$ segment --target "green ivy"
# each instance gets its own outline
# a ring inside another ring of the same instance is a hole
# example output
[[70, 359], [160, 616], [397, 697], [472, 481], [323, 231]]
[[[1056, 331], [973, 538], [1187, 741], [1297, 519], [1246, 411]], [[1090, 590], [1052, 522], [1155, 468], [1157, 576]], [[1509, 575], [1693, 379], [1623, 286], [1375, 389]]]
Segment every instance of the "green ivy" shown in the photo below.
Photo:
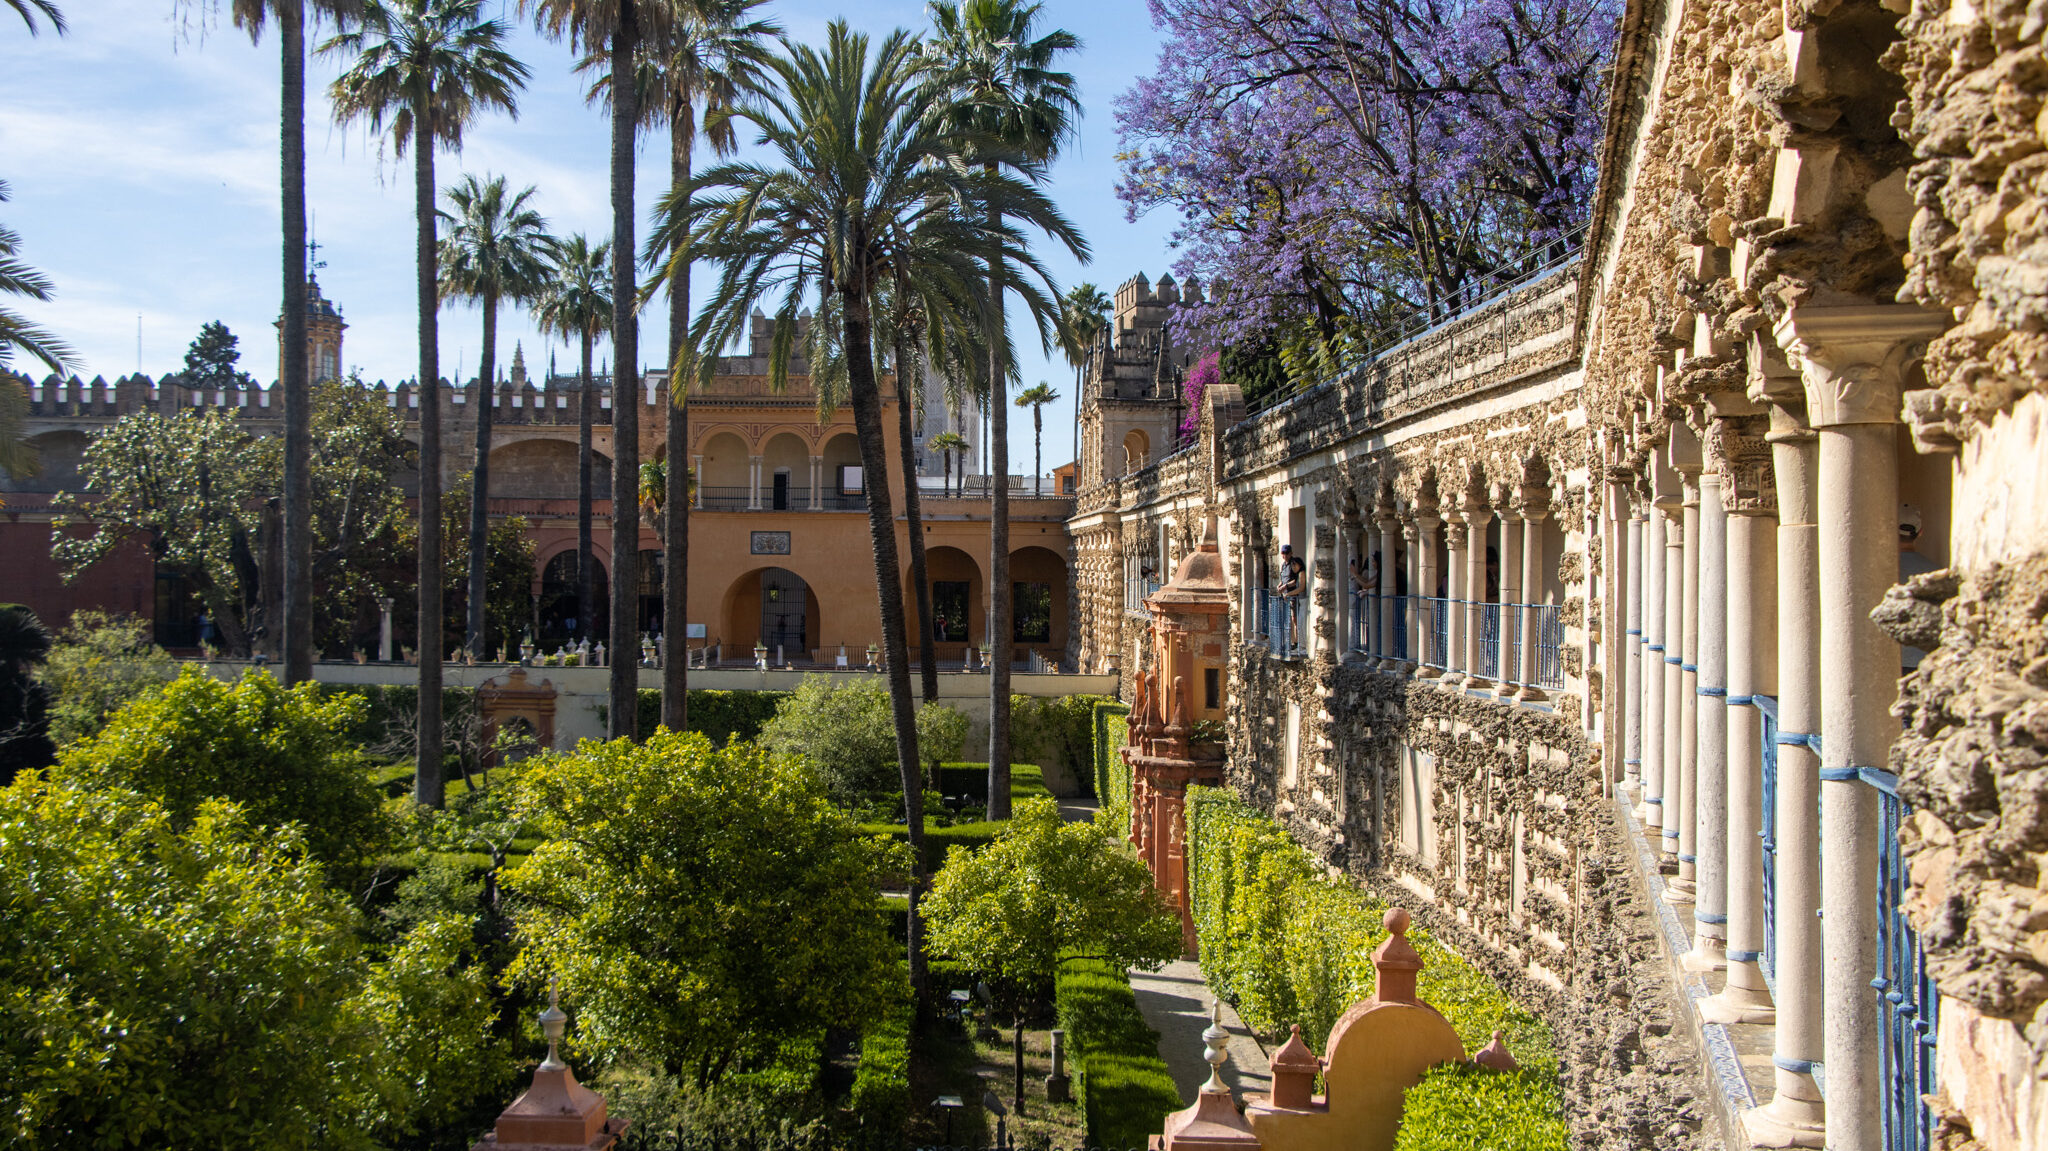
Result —
[[1115, 702], [1104, 696], [1085, 694], [1047, 697], [1012, 696], [1012, 751], [1014, 757], [1029, 759], [1046, 766], [1055, 766], [1077, 781], [1091, 776], [1095, 708], [1105, 702]]
[[1114, 702], [1097, 703], [1092, 710], [1095, 790], [1102, 811], [1120, 827], [1128, 827], [1130, 814], [1130, 780], [1128, 767], [1119, 753], [1127, 738], [1128, 706]]
[[1158, 1034], [1145, 1023], [1125, 972], [1101, 960], [1075, 957], [1063, 960], [1054, 985], [1058, 1020], [1075, 1052], [1077, 1101], [1083, 1106], [1090, 1144], [1110, 1148], [1141, 1148], [1161, 1129], [1165, 1117], [1182, 1106], [1178, 1091], [1158, 1051]]
[[[1188, 790], [1186, 813], [1189, 883], [1204, 975], [1217, 994], [1233, 1002], [1249, 1027], [1274, 1036], [1298, 1022], [1309, 1044], [1321, 1051], [1335, 1022], [1352, 1003], [1371, 996], [1375, 979], [1369, 955], [1385, 938], [1385, 905], [1340, 880], [1329, 879], [1322, 864], [1289, 837], [1283, 828], [1227, 790], [1196, 787]], [[1435, 1070], [1409, 1094], [1399, 1147], [1408, 1151], [1442, 1148], [1562, 1148], [1565, 1144], [1554, 1037], [1544, 1022], [1509, 999], [1493, 981], [1418, 928], [1408, 934], [1426, 964], [1418, 982], [1418, 995], [1444, 1015], [1469, 1051], [1484, 1046], [1498, 1029], [1524, 1070], [1508, 1076], [1466, 1072], [1451, 1064]]]

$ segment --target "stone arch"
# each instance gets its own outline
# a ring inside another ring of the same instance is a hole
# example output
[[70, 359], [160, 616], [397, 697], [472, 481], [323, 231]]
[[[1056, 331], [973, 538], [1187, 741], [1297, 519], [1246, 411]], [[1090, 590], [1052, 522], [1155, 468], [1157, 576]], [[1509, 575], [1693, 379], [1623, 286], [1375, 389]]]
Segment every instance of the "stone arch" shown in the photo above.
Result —
[[596, 639], [608, 634], [609, 593], [608, 557], [594, 546], [592, 556], [592, 584], [593, 614], [588, 628], [570, 625], [579, 609], [576, 597], [576, 543], [573, 539], [535, 560], [540, 572], [538, 597], [536, 601], [537, 643], [544, 651], [587, 635]]
[[[986, 637], [987, 583], [981, 564], [970, 552], [957, 547], [939, 545], [928, 548], [926, 556], [927, 577], [932, 586], [934, 624], [944, 617], [946, 626], [934, 636], [936, 658], [943, 661], [964, 660], [967, 646], [979, 646]], [[906, 590], [914, 597], [915, 589], [906, 572]], [[911, 624], [914, 634], [919, 621], [912, 619]], [[921, 636], [914, 635], [914, 642], [921, 642]]]
[[1149, 436], [1141, 429], [1133, 428], [1123, 437], [1122, 446], [1125, 454], [1124, 463], [1124, 470], [1126, 474], [1142, 469], [1149, 462], [1150, 450]]
[[[724, 643], [728, 657], [751, 658], [751, 650], [757, 642], [768, 644], [772, 660], [775, 643], [784, 643], [786, 659], [807, 660], [822, 644], [822, 618], [815, 586], [799, 572], [786, 567], [763, 565], [740, 574], [729, 583], [723, 596], [719, 618], [723, 632], [711, 640]], [[791, 592], [800, 589], [803, 603], [799, 612], [773, 606], [778, 603], [789, 604]]]
[[[1012, 616], [1015, 642], [1018, 648], [1030, 647], [1053, 660], [1065, 650], [1069, 627], [1067, 586], [1070, 578], [1069, 566], [1065, 557], [1050, 549], [1034, 545], [1012, 550], [1010, 561], [1012, 588]], [[1163, 572], [1158, 578], [1165, 581], [1172, 574]]]
[[500, 760], [496, 744], [498, 733], [514, 724], [524, 724], [541, 750], [552, 750], [555, 740], [556, 692], [550, 680], [543, 679], [538, 684], [530, 683], [526, 667], [516, 667], [508, 675], [487, 680], [477, 691], [477, 704], [482, 723], [483, 765], [486, 769], [496, 766]]
[[806, 438], [787, 428], [769, 434], [762, 446], [761, 507], [771, 510], [799, 510], [809, 507], [812, 478], [812, 447]]
[[[578, 495], [579, 447], [573, 440], [536, 437], [514, 441], [494, 448], [490, 454], [492, 496], [500, 498], [575, 499]], [[592, 449], [592, 481], [594, 498], [604, 498], [610, 491], [611, 459], [606, 454]]]
[[858, 441], [852, 432], [843, 432], [829, 436], [816, 450], [823, 458], [820, 481], [823, 488], [822, 505], [827, 508], [865, 508], [864, 479], [860, 471], [862, 464]]
[[699, 441], [697, 454], [701, 457], [700, 504], [706, 508], [747, 507], [751, 490], [751, 445], [736, 431], [729, 428], [712, 432]]

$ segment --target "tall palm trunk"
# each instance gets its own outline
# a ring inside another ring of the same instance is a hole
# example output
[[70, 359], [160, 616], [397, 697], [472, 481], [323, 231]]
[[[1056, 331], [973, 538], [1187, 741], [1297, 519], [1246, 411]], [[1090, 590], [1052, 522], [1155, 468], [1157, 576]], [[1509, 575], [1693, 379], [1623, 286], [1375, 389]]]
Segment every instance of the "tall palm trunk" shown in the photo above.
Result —
[[[418, 394], [420, 426], [418, 508], [417, 646], [418, 668], [415, 799], [423, 807], [440, 808], [445, 800], [442, 767], [443, 582], [441, 524], [442, 480], [441, 416], [438, 368], [436, 221], [432, 124], [422, 115], [414, 119], [417, 302], [419, 355]], [[431, 89], [423, 82], [415, 108], [434, 107]]]
[[913, 436], [907, 376], [911, 369], [906, 342], [899, 335], [894, 348], [897, 367], [898, 431], [901, 466], [905, 488], [905, 510], [909, 541], [911, 576], [914, 589], [920, 636], [919, 651], [922, 697], [925, 702], [935, 701], [939, 692], [933, 630], [934, 624], [915, 458], [912, 446]]
[[[990, 660], [990, 735], [987, 812], [989, 820], [1009, 819], [1011, 813], [1010, 790], [1010, 697], [1013, 609], [1010, 580], [1006, 370], [1004, 355], [1004, 261], [999, 247], [990, 257], [990, 287], [995, 328], [990, 341], [989, 420], [988, 449], [990, 457], [991, 527], [990, 603], [988, 608]], [[991, 234], [1000, 231], [1001, 213], [990, 209]], [[993, 175], [995, 165], [986, 166]]]
[[489, 479], [489, 455], [496, 394], [494, 380], [497, 295], [488, 291], [483, 297], [483, 341], [475, 417], [475, 460], [472, 476], [472, 496], [469, 527], [467, 647], [474, 660], [481, 663], [486, 657], [487, 559]]
[[614, 370], [613, 375], [613, 466], [611, 510], [612, 568], [610, 632], [609, 737], [637, 739], [638, 640], [637, 623], [639, 516], [637, 487], [639, 463], [638, 425], [639, 389], [635, 272], [634, 137], [638, 111], [633, 69], [638, 36], [635, 0], [619, 0], [618, 20], [610, 38], [612, 99], [611, 190], [613, 213]]
[[[664, 520], [665, 563], [663, 593], [663, 624], [667, 653], [662, 672], [662, 723], [675, 733], [687, 730], [687, 619], [689, 500], [687, 377], [674, 369], [686, 344], [690, 298], [688, 242], [685, 230], [674, 244], [680, 261], [670, 281], [669, 358], [670, 365], [669, 406], [666, 412]], [[688, 188], [691, 176], [691, 140], [686, 133], [671, 130], [672, 187], [680, 191]], [[679, 116], [671, 116], [671, 125], [681, 122]]]
[[1043, 496], [1042, 483], [1042, 408], [1034, 403], [1033, 410], [1034, 434], [1034, 494], [1039, 497]]
[[842, 289], [843, 329], [849, 387], [864, 475], [879, 479], [866, 485], [869, 523], [874, 550], [886, 674], [888, 678], [912, 867], [909, 895], [907, 955], [913, 994], [921, 993], [926, 982], [919, 903], [925, 882], [923, 858], [923, 781], [909, 675], [900, 565], [896, 544], [894, 517], [886, 482], [887, 454], [880, 400], [873, 362], [868, 301], [856, 291]]
[[310, 515], [310, 403], [307, 354], [306, 209], [304, 141], [305, 76], [303, 0], [281, 0], [277, 7], [281, 49], [281, 146], [283, 293], [279, 379], [283, 395], [284, 451], [284, 545], [282, 621], [270, 621], [282, 658], [285, 681], [294, 684], [311, 678], [312, 652], [310, 578], [311, 542]]
[[594, 414], [592, 367], [593, 335], [586, 329], [582, 334], [579, 404], [577, 606], [577, 638], [589, 639], [594, 633], [593, 556], [593, 468], [592, 445]]

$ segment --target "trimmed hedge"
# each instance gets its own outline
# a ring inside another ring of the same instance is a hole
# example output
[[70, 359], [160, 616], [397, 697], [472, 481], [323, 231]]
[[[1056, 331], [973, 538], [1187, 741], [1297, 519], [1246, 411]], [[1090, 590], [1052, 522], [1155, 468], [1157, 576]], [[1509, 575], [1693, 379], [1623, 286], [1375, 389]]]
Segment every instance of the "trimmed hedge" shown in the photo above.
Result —
[[907, 997], [862, 1037], [858, 1065], [850, 1096], [850, 1107], [864, 1131], [876, 1135], [894, 1135], [902, 1133], [910, 1106], [910, 1040], [916, 1006]]
[[1011, 696], [1012, 755], [1033, 758], [1043, 765], [1059, 767], [1065, 776], [1085, 786], [1092, 782], [1093, 710], [1101, 702], [1115, 702], [1108, 697], [1088, 693], [1048, 697]]
[[1126, 743], [1129, 706], [1116, 702], [1097, 703], [1092, 710], [1095, 793], [1102, 811], [1110, 813], [1120, 827], [1129, 827], [1131, 784], [1128, 767], [1117, 752]]
[[[1233, 1002], [1248, 1026], [1275, 1036], [1297, 1022], [1314, 1048], [1324, 1049], [1331, 1028], [1348, 1005], [1371, 995], [1375, 977], [1369, 955], [1384, 939], [1384, 905], [1343, 881], [1328, 880], [1320, 863], [1291, 839], [1283, 828], [1224, 789], [1189, 788], [1186, 807], [1189, 886], [1205, 978], [1218, 994]], [[1566, 1144], [1553, 1034], [1543, 1021], [1515, 1004], [1489, 978], [1417, 928], [1408, 935], [1425, 961], [1417, 992], [1450, 1022], [1469, 1052], [1478, 1050], [1498, 1029], [1523, 1069], [1508, 1075], [1468, 1073], [1455, 1064], [1435, 1069], [1408, 1095], [1411, 1102], [1397, 1147], [1409, 1151], [1475, 1147], [1562, 1149]]]
[[[768, 720], [774, 715], [777, 704], [791, 693], [785, 691], [690, 689], [688, 693], [689, 730], [706, 734], [715, 747], [722, 747], [733, 738], [749, 741], [755, 738]], [[636, 731], [643, 742], [659, 727], [661, 692], [657, 689], [640, 689], [637, 696]]]
[[1176, 1087], [1158, 1051], [1159, 1035], [1145, 1023], [1126, 973], [1098, 959], [1075, 957], [1063, 961], [1054, 985], [1058, 1020], [1075, 1052], [1075, 1091], [1085, 1115], [1090, 1144], [1113, 1148], [1143, 1147], [1162, 1127], [1165, 1117], [1183, 1106]]
[[[928, 876], [942, 867], [952, 846], [979, 848], [992, 842], [1007, 825], [1007, 821], [983, 821], [942, 828], [927, 826], [923, 838], [925, 868]], [[858, 825], [858, 833], [865, 835], [887, 836], [899, 843], [908, 843], [908, 828], [900, 824], [865, 823]]]
[[[977, 803], [986, 805], [988, 789], [988, 765], [984, 762], [947, 762], [940, 765], [935, 786], [942, 794], [950, 796], [967, 794]], [[1011, 766], [1011, 797], [1013, 803], [1026, 798], [1054, 798], [1043, 782], [1043, 771], [1038, 765], [1013, 762]]]

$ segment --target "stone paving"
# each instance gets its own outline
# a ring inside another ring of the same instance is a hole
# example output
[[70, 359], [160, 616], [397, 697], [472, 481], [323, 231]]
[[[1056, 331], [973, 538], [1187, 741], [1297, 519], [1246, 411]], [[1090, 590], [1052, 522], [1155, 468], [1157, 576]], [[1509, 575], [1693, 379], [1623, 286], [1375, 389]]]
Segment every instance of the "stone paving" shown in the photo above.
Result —
[[[1198, 963], [1190, 960], [1176, 960], [1155, 973], [1132, 969], [1129, 977], [1145, 1021], [1160, 1033], [1160, 1052], [1185, 1103], [1191, 1103], [1211, 1071], [1203, 1058], [1206, 1047], [1200, 1035], [1210, 1025], [1209, 1011], [1215, 999], [1204, 982]], [[1270, 1071], [1267, 1053], [1227, 1002], [1223, 1010], [1223, 1023], [1232, 1034], [1228, 1048], [1230, 1059], [1223, 1076], [1242, 1101], [1247, 1093], [1264, 1093], [1270, 1090]]]

